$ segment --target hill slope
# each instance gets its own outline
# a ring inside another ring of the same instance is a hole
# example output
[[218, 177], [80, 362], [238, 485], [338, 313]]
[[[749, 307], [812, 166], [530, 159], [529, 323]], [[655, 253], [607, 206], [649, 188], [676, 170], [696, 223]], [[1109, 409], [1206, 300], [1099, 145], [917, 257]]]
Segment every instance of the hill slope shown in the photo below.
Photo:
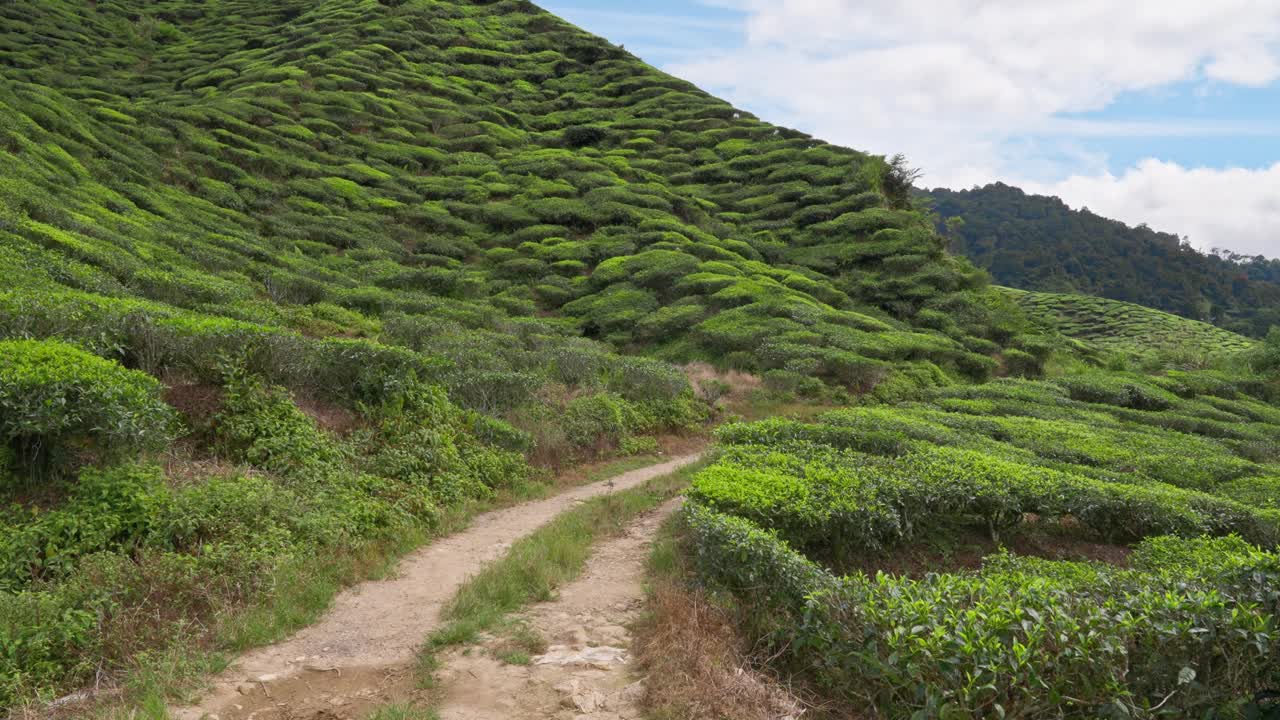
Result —
[[1191, 355], [1231, 354], [1246, 351], [1257, 345], [1254, 341], [1216, 326], [1134, 304], [1094, 297], [1007, 289], [1010, 295], [1032, 320], [1066, 336], [1086, 341], [1096, 346], [1135, 355], [1155, 353], [1173, 353]]
[[7, 7], [0, 44], [8, 82], [3, 89], [3, 269], [44, 290], [42, 311], [56, 316], [85, 297], [140, 298], [199, 313], [315, 335], [362, 334], [422, 344], [438, 327], [388, 334], [374, 319], [432, 316], [463, 327], [484, 327], [494, 317], [566, 317], [562, 327], [625, 348], [650, 348], [671, 359], [717, 358], [754, 369], [805, 367], [836, 383], [866, 386], [887, 372], [886, 362], [923, 359], [981, 378], [994, 367], [988, 356], [1020, 329], [978, 270], [951, 257], [922, 215], [907, 208], [906, 186], [885, 161], [764, 123], [519, 0], [491, 3], [340, 0], [264, 4], [226, 0], [216, 3], [42, 3], [38, 9]]
[[[988, 377], [1031, 327], [1021, 312], [968, 262], [948, 255], [927, 217], [912, 209], [905, 175], [888, 162], [759, 121], [520, 0], [473, 2], [342, 0], [74, 1], [0, 5], [0, 275], [0, 593], [0, 706], [74, 688], [98, 671], [118, 676], [156, 649], [186, 643], [251, 644], [306, 619], [305, 610], [240, 624], [244, 609], [299, 597], [319, 603], [373, 548], [398, 547], [437, 531], [446, 512], [526, 488], [534, 464], [556, 466], [607, 448], [633, 452], [655, 447], [651, 434], [695, 430], [714, 413], [672, 361], [707, 360], [839, 400], [852, 391], [898, 396], [921, 387]], [[156, 587], [163, 587], [163, 618], [152, 613]]]
[[1019, 189], [999, 183], [960, 192], [940, 189], [928, 192], [940, 217], [963, 217], [951, 247], [991, 273], [996, 282], [1023, 289], [1092, 295], [1139, 304], [1199, 320], [1207, 321], [1240, 333], [1260, 338], [1271, 325], [1280, 324], [1280, 260], [1202, 253], [1182, 243], [1177, 236], [1110, 220], [1084, 210], [1072, 210], [1059, 199], [1027, 194]]

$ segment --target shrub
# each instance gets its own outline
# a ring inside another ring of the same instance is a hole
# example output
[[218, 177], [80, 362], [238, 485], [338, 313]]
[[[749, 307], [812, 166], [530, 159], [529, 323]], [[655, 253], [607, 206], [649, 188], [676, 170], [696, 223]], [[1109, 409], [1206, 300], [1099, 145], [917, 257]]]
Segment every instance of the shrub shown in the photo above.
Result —
[[1273, 326], [1269, 331], [1262, 345], [1252, 352], [1250, 362], [1257, 373], [1267, 375], [1280, 375], [1280, 326]]
[[65, 576], [81, 558], [92, 553], [129, 551], [148, 540], [157, 517], [166, 511], [170, 497], [159, 468], [147, 466], [123, 466], [108, 470], [82, 469], [67, 502], [56, 509], [35, 515], [0, 536], [0, 592], [24, 587], [32, 580], [54, 580]]
[[172, 437], [176, 426], [175, 414], [160, 398], [160, 384], [153, 378], [56, 341], [2, 341], [0, 351], [0, 434], [14, 462], [35, 479], [66, 470], [85, 452], [101, 459], [124, 457], [143, 450], [160, 448]]
[[470, 416], [470, 431], [478, 439], [493, 446], [517, 453], [527, 453], [534, 448], [534, 440], [531, 434], [519, 429], [500, 419], [473, 412]]
[[475, 369], [461, 369], [448, 375], [445, 380], [450, 398], [463, 407], [491, 414], [514, 409], [528, 401], [541, 383], [541, 377], [527, 372]]
[[225, 384], [224, 407], [215, 420], [215, 431], [226, 452], [232, 457], [268, 471], [285, 476], [299, 476], [321, 473], [326, 464], [334, 460], [333, 444], [295, 404], [285, 389], [266, 385], [259, 379], [239, 371], [231, 371]]
[[1143, 410], [1164, 410], [1173, 406], [1177, 400], [1173, 394], [1154, 385], [1137, 379], [1113, 374], [1092, 373], [1064, 378], [1054, 381], [1067, 390], [1071, 398], [1085, 402], [1100, 403]]
[[624, 400], [609, 393], [598, 393], [593, 395], [576, 398], [565, 407], [562, 422], [566, 435], [572, 444], [579, 448], [594, 449], [602, 443], [615, 446], [630, 433], [627, 420], [628, 409]]
[[653, 454], [659, 452], [659, 445], [657, 439], [649, 436], [639, 436], [637, 437], [624, 437], [621, 442], [619, 448], [619, 452], [624, 455], [632, 456], [636, 455]]
[[940, 716], [975, 717], [1152, 717], [1157, 706], [1181, 717], [1236, 716], [1259, 688], [1267, 687], [1280, 667], [1275, 628], [1268, 618], [1279, 609], [1268, 586], [1280, 579], [1280, 558], [1228, 539], [1181, 548], [1159, 539], [1135, 552], [1137, 571], [1116, 570], [1105, 566], [998, 555], [987, 558], [981, 572], [931, 573], [920, 579], [885, 575], [836, 578], [754, 523], [713, 512], [693, 503], [687, 510], [690, 549], [700, 578], [739, 597], [754, 637], [776, 651], [776, 659], [807, 675], [817, 688], [846, 708], [874, 707], [884, 717]]
[[[1110, 541], [1135, 540], [1166, 533], [1189, 537], [1238, 533], [1253, 542], [1269, 546], [1280, 540], [1280, 528], [1272, 517], [1242, 504], [1202, 493], [1156, 484], [1149, 486], [1123, 485], [1036, 467], [967, 450], [939, 447], [910, 452], [898, 458], [864, 460], [835, 468], [818, 464], [801, 470], [721, 464], [704, 471], [695, 480], [689, 497], [717, 510], [742, 516], [778, 531], [797, 546], [822, 553], [867, 552], [913, 538], [919, 532], [955, 523], [972, 523], [984, 528], [995, 538], [1031, 513], [1049, 520], [1068, 516], [1096, 537]], [[797, 454], [805, 453], [803, 446], [792, 445]]]
[[598, 144], [608, 137], [608, 132], [603, 128], [595, 126], [573, 126], [565, 129], [562, 134], [563, 140], [568, 147], [579, 148]]
[[664, 362], [642, 357], [620, 357], [608, 367], [606, 382], [609, 388], [628, 400], [635, 401], [648, 401], [671, 400], [690, 390], [691, 386], [686, 376], [679, 368]]

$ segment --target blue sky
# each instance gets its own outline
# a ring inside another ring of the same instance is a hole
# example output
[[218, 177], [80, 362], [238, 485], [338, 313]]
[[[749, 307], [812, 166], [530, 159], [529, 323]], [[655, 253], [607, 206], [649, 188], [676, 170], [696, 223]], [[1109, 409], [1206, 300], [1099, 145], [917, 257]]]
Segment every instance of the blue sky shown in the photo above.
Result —
[[924, 186], [964, 187], [1000, 180], [1064, 198], [1070, 205], [1187, 236], [1195, 245], [1280, 257], [1280, 0], [1125, 0], [1074, 0], [1070, 4], [1037, 0], [658, 0], [641, 4], [601, 0], [552, 0], [543, 7], [630, 50], [657, 67], [690, 80], [772, 122], [796, 127], [831, 141], [879, 153], [903, 152], [926, 172]]

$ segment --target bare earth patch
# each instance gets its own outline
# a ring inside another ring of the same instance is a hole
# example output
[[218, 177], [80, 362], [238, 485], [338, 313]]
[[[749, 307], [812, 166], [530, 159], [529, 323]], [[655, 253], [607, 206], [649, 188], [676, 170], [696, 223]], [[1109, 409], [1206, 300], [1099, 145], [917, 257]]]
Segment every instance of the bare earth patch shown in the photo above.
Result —
[[443, 668], [438, 677], [443, 687], [443, 701], [439, 707], [441, 720], [563, 719], [626, 720], [642, 717], [640, 703], [645, 688], [633, 671], [631, 660], [632, 637], [630, 628], [643, 609], [645, 564], [660, 524], [680, 501], [673, 500], [634, 523], [625, 533], [600, 545], [593, 553], [581, 578], [562, 588], [555, 601], [538, 604], [516, 618], [548, 643], [544, 652], [530, 656], [528, 665], [506, 663], [499, 659], [506, 645], [501, 637], [491, 638], [478, 648], [459, 649], [442, 656]]

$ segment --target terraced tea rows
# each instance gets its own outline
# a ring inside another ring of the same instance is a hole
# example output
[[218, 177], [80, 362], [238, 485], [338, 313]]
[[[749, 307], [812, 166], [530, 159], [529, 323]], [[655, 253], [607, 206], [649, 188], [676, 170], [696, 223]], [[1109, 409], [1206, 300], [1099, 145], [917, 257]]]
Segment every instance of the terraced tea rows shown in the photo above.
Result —
[[[903, 362], [932, 362], [951, 372], [983, 378], [996, 367], [989, 356], [1024, 329], [1016, 312], [984, 288], [983, 274], [944, 253], [942, 241], [920, 214], [910, 210], [901, 168], [758, 120], [519, 0], [491, 3], [336, 1], [197, 5], [170, 0], [158, 3], [42, 3], [37, 11], [10, 5], [0, 26], [0, 56], [10, 81], [1, 92], [0, 203], [5, 209], [0, 268], [22, 282], [7, 301], [56, 320], [52, 325], [6, 329], [11, 336], [98, 333], [74, 308], [86, 302], [110, 305], [117, 315], [187, 310], [200, 320], [187, 330], [205, 338], [230, 321], [318, 336], [365, 336], [512, 373], [522, 369], [485, 351], [459, 357], [457, 334], [492, 330], [563, 338], [579, 333], [622, 347], [650, 347], [668, 359], [726, 358], [739, 367], [817, 375], [839, 385], [874, 386]], [[131, 363], [139, 341], [113, 337]], [[125, 298], [163, 304], [140, 307]]]
[[1072, 375], [1052, 382], [1007, 381], [934, 391], [917, 403], [832, 411], [811, 424], [781, 420], [725, 426], [719, 434], [724, 456], [695, 479], [686, 540], [701, 578], [733, 596], [751, 619], [747, 631], [774, 648], [785, 668], [801, 675], [845, 710], [883, 717], [1156, 717], [1161, 710], [1182, 717], [1241, 713], [1280, 673], [1275, 586], [1280, 578], [1280, 424], [1274, 385], [1212, 373], [1171, 373], [1153, 377], [1117, 374]]
[[1004, 289], [1031, 318], [1065, 335], [1103, 348], [1141, 355], [1162, 352], [1206, 355], [1235, 353], [1247, 350], [1256, 344], [1253, 340], [1208, 324], [1134, 304], [1094, 297]]

